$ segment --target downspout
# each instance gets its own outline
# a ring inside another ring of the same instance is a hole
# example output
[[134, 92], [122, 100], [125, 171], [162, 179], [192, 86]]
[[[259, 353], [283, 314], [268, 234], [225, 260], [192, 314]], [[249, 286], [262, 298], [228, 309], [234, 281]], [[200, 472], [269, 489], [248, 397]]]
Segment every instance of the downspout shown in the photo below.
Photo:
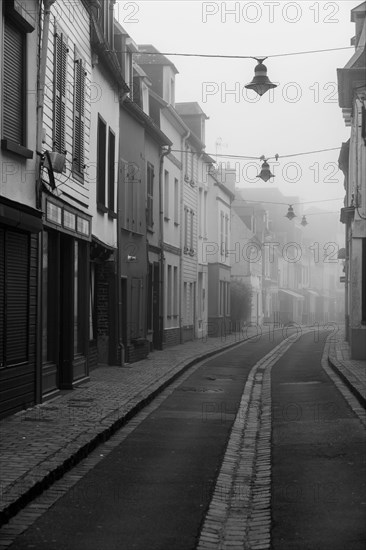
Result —
[[[49, 29], [50, 19], [50, 9], [56, 0], [43, 0], [44, 6], [44, 13], [42, 35], [42, 41], [40, 46], [39, 65], [37, 95], [37, 126], [36, 149], [37, 153], [41, 153], [42, 143], [42, 138], [43, 128], [42, 130], [43, 116], [44, 93], [48, 46]], [[39, 154], [36, 157], [36, 207], [41, 210], [41, 176], [40, 172], [41, 158]], [[42, 10], [42, 4], [40, 4], [40, 10]]]
[[[37, 81], [36, 146], [35, 173], [36, 177], [35, 184], [35, 202], [36, 208], [40, 210], [42, 208], [41, 183], [41, 155], [36, 153], [41, 153], [42, 141], [42, 132], [43, 110], [45, 79], [47, 57], [50, 14], [50, 9], [55, 0], [44, 0], [44, 14], [42, 34], [42, 42], [39, 41], [38, 54], [39, 64], [37, 68]], [[43, 231], [38, 234], [38, 255], [37, 300], [37, 320], [36, 343], [36, 369], [38, 381], [36, 381], [36, 403], [42, 402], [42, 337], [41, 333], [42, 319], [42, 287], [43, 283], [42, 278], [42, 257], [41, 253], [43, 244]], [[42, 17], [42, 0], [39, 3], [39, 28], [40, 30]]]
[[184, 194], [184, 166], [186, 142], [191, 135], [191, 131], [189, 129], [186, 135], [182, 139], [182, 154], [183, 158], [181, 176], [181, 194], [180, 200], [181, 204], [180, 215], [180, 242], [181, 246], [180, 265], [179, 274], [180, 272], [180, 286], [179, 309], [179, 321], [180, 343], [183, 344], [182, 331], [182, 327], [183, 323], [182, 314], [183, 309], [182, 305], [183, 297], [183, 286], [184, 282], [183, 275], [183, 234], [184, 212], [184, 200], [183, 202]]
[[168, 149], [164, 150], [162, 148], [159, 158], [159, 233], [160, 255], [160, 316], [159, 331], [160, 349], [163, 349], [164, 314], [164, 259], [165, 261], [164, 252], [164, 216], [163, 193], [163, 173], [164, 157], [171, 153], [171, 146], [168, 146]]

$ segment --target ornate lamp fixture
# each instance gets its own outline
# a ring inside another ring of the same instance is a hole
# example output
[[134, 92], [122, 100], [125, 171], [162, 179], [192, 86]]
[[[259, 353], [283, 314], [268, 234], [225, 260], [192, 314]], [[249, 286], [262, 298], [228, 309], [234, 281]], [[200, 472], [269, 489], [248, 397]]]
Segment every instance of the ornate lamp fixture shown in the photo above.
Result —
[[293, 209], [292, 205], [289, 205], [287, 214], [284, 216], [286, 217], [291, 221], [295, 216], [296, 218], [296, 216]]
[[264, 159], [260, 173], [256, 176], [260, 178], [265, 182], [266, 182], [271, 178], [275, 176], [271, 173], [267, 160]]
[[253, 80], [245, 86], [245, 88], [253, 90], [260, 96], [261, 96], [265, 93], [270, 89], [277, 87], [278, 86], [270, 81], [267, 75], [267, 67], [262, 63], [266, 58], [253, 58], [256, 59], [258, 64], [255, 68], [255, 74]]
[[308, 223], [306, 219], [306, 217], [304, 214], [302, 217], [302, 221], [300, 222], [303, 227], [306, 227], [304, 226], [308, 225]]

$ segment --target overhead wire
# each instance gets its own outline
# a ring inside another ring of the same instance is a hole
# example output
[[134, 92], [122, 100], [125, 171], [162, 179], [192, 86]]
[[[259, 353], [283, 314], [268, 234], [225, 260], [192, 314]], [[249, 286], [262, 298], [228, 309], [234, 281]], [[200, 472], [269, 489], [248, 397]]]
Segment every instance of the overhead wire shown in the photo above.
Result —
[[[266, 160], [274, 159], [278, 160], [279, 159], [314, 154], [331, 151], [340, 150], [341, 148], [340, 146], [338, 147], [328, 148], [310, 151], [290, 154], [286, 155], [281, 155], [270, 157], [266, 157]], [[203, 152], [209, 156], [223, 158], [244, 159], [257, 160], [261, 160], [261, 156], [237, 155], [210, 153], [205, 151]], [[183, 153], [187, 152], [187, 151], [180, 149], [171, 149], [172, 152], [179, 152]], [[188, 152], [192, 154], [197, 154], [197, 152], [192, 150]]]
[[177, 52], [144, 51], [139, 51], [133, 52], [126, 50], [109, 50], [116, 53], [131, 53], [135, 55], [158, 55], [171, 56], [192, 57], [213, 58], [236, 59], [247, 59], [264, 60], [268, 58], [281, 57], [297, 55], [301, 55], [335, 51], [350, 49], [354, 49], [353, 45], [345, 47], [330, 48], [324, 49], [293, 52], [282, 53], [263, 56], [234, 55], [218, 54], [189, 53]]

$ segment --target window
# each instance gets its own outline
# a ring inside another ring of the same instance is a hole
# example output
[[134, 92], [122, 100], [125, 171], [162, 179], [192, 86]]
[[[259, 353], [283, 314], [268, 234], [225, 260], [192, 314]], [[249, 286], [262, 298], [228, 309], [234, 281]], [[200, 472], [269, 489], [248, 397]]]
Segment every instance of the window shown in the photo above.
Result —
[[228, 282], [226, 282], [226, 315], [230, 315], [230, 283]]
[[173, 315], [176, 316], [178, 315], [178, 268], [174, 265], [173, 272]]
[[174, 181], [174, 223], [178, 224], [179, 222], [179, 182], [177, 178], [175, 178]]
[[225, 241], [224, 240], [224, 216], [223, 212], [220, 212], [220, 254], [223, 255], [224, 255], [225, 251], [224, 250]]
[[184, 282], [183, 289], [183, 314], [184, 324], [188, 324], [188, 311], [187, 296], [188, 286], [187, 282]]
[[109, 128], [108, 151], [108, 208], [111, 213], [114, 213], [115, 209], [115, 135], [113, 131]]
[[203, 211], [203, 202], [202, 195], [203, 197], [203, 192], [202, 188], [199, 188], [198, 204], [199, 224], [199, 237], [202, 237], [203, 233], [202, 229], [203, 227], [203, 221], [202, 217]]
[[10, 140], [16, 144], [25, 146], [25, 98], [26, 87], [25, 78], [26, 69], [25, 60], [25, 36], [22, 31], [17, 28], [5, 18], [4, 25], [3, 76], [3, 138]]
[[229, 220], [228, 215], [225, 215], [225, 234], [224, 236], [225, 240], [224, 242], [225, 256], [228, 256], [228, 238], [229, 224]]
[[66, 85], [67, 55], [68, 51], [67, 44], [67, 40], [64, 34], [58, 29], [56, 28], [54, 54], [54, 106], [53, 129], [53, 150], [63, 154], [65, 153], [65, 122], [66, 100]]
[[184, 210], [184, 251], [187, 252], [188, 250], [188, 216], [189, 212], [187, 207], [185, 205]]
[[97, 142], [97, 202], [98, 208], [105, 212], [106, 211], [105, 204], [105, 194], [106, 164], [106, 124], [102, 118], [98, 115]]
[[169, 318], [172, 314], [172, 266], [168, 264], [167, 269], [167, 315]]
[[174, 108], [175, 102], [175, 83], [174, 79], [171, 79], [170, 94], [170, 103]]
[[73, 145], [73, 171], [79, 176], [83, 177], [84, 169], [84, 113], [85, 91], [85, 68], [82, 59], [76, 58], [74, 65], [74, 122]]
[[190, 253], [193, 254], [194, 252], [194, 213], [192, 209], [190, 212]]
[[195, 299], [196, 283], [194, 282], [189, 284], [190, 288], [189, 307], [189, 320], [190, 324], [194, 324], [195, 320]]
[[153, 202], [154, 180], [154, 168], [152, 164], [148, 162], [147, 165], [147, 223], [148, 227], [152, 228], [154, 224], [153, 217]]
[[99, 23], [105, 38], [109, 44], [112, 50], [114, 46], [113, 37], [113, 6], [114, 2], [111, 0], [104, 0], [98, 4], [100, 4], [99, 13]]
[[142, 279], [133, 277], [131, 281], [131, 322], [129, 325], [131, 338], [137, 338], [141, 336], [142, 328], [142, 285], [143, 287]]
[[42, 281], [42, 362], [53, 362], [56, 360], [57, 340], [57, 324], [56, 317], [57, 306], [56, 302], [58, 293], [57, 282], [57, 277], [56, 273], [58, 260], [57, 253], [57, 236], [52, 232], [44, 231], [43, 236]]
[[206, 238], [207, 234], [207, 191], [204, 191], [203, 204], [203, 237]]
[[166, 169], [164, 172], [164, 217], [169, 220], [169, 173]]

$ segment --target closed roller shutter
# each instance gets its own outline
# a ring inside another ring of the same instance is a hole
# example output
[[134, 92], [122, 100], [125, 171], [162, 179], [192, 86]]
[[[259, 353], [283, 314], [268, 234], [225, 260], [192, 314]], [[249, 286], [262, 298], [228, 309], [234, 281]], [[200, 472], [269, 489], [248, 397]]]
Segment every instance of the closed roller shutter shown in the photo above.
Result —
[[28, 297], [29, 293], [28, 289], [29, 285], [29, 249], [28, 236], [22, 233], [8, 232], [6, 242], [6, 300], [7, 322], [6, 331], [7, 335], [6, 352], [6, 360], [8, 366], [24, 363], [28, 360]]

